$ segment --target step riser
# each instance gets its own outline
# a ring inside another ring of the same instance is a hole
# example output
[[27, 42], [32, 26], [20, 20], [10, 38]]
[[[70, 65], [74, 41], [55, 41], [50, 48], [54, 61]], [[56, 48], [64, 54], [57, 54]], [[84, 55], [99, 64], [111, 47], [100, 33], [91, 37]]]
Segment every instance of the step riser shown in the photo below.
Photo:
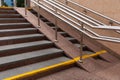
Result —
[[74, 39], [75, 40], [68, 40], [73, 43], [78, 43], [78, 41]]
[[54, 58], [59, 57], [64, 55], [60, 52], [58, 52], [56, 53], [47, 55], [46, 57], [46, 55], [42, 56], [34, 57], [35, 58], [26, 59], [14, 62], [4, 64], [0, 65], [0, 71], [5, 71], [3, 70], [11, 69], [17, 67], [23, 66], [35, 63], [40, 62]]
[[18, 14], [17, 12], [13, 12], [9, 11], [11, 12], [7, 11], [0, 11], [0, 14]]
[[0, 29], [11, 29], [24, 28], [33, 28], [33, 26], [31, 25], [9, 25], [5, 26], [0, 26]]
[[10, 19], [12, 20], [0, 20], [0, 23], [17, 23], [28, 22], [25, 20], [14, 20]]
[[13, 44], [22, 43], [29, 42], [42, 40], [46, 39], [46, 37], [32, 37], [28, 38], [24, 38], [18, 39], [4, 40], [0, 40], [0, 46], [4, 45], [8, 45]]
[[31, 52], [32, 51], [44, 49], [49, 48], [54, 46], [55, 45], [51, 43], [51, 44], [37, 45], [33, 46], [25, 47], [14, 49], [6, 50], [0, 51], [0, 57], [7, 56], [11, 55], [18, 54], [26, 52]]
[[50, 22], [46, 19], [42, 18], [41, 20], [44, 22]]
[[47, 23], [47, 22], [45, 23], [49, 26], [56, 26], [52, 23]]
[[15, 10], [12, 8], [0, 8], [0, 10]]
[[22, 18], [22, 16], [11, 16], [7, 15], [9, 16], [0, 16], [0, 18]]
[[36, 30], [29, 30], [25, 31], [20, 31], [8, 32], [0, 32], [0, 37], [7, 36], [11, 36], [20, 35], [31, 34], [38, 33], [38, 31]]
[[66, 34], [60, 34], [64, 36], [64, 37], [68, 37], [70, 35]]
[[[62, 31], [59, 27], [57, 30], [58, 32], [61, 31]], [[51, 28], [55, 30], [55, 27], [51, 27]]]

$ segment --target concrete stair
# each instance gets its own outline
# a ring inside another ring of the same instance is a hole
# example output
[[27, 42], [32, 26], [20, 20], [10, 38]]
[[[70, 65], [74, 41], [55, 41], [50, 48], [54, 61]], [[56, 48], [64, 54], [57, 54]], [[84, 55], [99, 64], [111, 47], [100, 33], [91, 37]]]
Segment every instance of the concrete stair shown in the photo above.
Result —
[[[58, 34], [59, 33], [62, 35], [76, 46], [79, 47], [80, 47], [80, 43], [74, 38], [72, 37], [67, 33], [58, 27], [57, 26], [58, 30]], [[40, 19], [44, 22], [49, 26], [55, 30], [55, 26], [56, 28], [55, 24], [54, 24], [41, 15]], [[88, 52], [89, 53], [95, 53], [93, 51], [88, 48], [88, 47], [84, 45], [83, 50]], [[30, 10], [34, 15], [38, 14], [33, 10]]]
[[42, 68], [56, 64], [61, 63], [59, 62], [64, 62], [71, 59], [64, 54], [64, 51], [55, 46], [53, 42], [52, 42], [43, 34], [39, 31], [30, 23], [19, 14], [14, 9], [10, 8], [0, 8], [0, 45], [0, 80], [2, 80], [5, 78], [13, 76], [24, 73], [24, 72], [28, 72], [37, 69]]

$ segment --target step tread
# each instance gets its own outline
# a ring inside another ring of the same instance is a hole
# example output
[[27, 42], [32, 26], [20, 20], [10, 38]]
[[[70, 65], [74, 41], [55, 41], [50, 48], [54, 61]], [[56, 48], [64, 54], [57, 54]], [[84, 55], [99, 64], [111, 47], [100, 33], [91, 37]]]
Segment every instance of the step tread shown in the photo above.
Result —
[[14, 26], [21, 25], [31, 25], [31, 23], [26, 22], [24, 23], [4, 23], [0, 24], [0, 26], [13, 26], [16, 25]]
[[19, 29], [4, 29], [0, 30], [0, 32], [9, 32], [20, 31], [33, 30], [38, 30], [35, 28], [21, 28]]
[[11, 50], [12, 49], [23, 48], [32, 46], [41, 45], [48, 44], [52, 44], [52, 42], [51, 41], [43, 40], [42, 41], [38, 41], [30, 42], [25, 43], [15, 44], [10, 45], [0, 46], [0, 51]]
[[3, 57], [0, 58], [0, 65], [13, 62], [17, 61], [22, 60], [28, 59], [41, 56], [46, 56], [50, 54], [58, 53], [58, 52], [62, 53], [64, 51], [56, 48], [49, 48], [47, 49], [39, 50], [25, 53], [14, 55]]
[[68, 34], [65, 32], [61, 31], [57, 33], [64, 34]]
[[59, 57], [48, 60], [44, 61], [33, 64], [32, 64], [25, 66], [20, 67], [8, 70], [0, 72], [0, 79], [2, 79], [8, 77], [17, 75], [27, 72], [38, 69], [42, 68], [53, 65], [63, 62], [68, 61], [66, 60], [70, 60], [70, 59], [64, 56]]
[[37, 37], [43, 37], [45, 35], [41, 34], [26, 34], [28, 35], [23, 35], [11, 36], [2, 37], [1, 36], [0, 41], [5, 40], [20, 39], [25, 38], [29, 38], [34, 37], [32, 38]]
[[69, 37], [64, 37], [67, 38], [69, 40], [77, 40], [75, 38]]

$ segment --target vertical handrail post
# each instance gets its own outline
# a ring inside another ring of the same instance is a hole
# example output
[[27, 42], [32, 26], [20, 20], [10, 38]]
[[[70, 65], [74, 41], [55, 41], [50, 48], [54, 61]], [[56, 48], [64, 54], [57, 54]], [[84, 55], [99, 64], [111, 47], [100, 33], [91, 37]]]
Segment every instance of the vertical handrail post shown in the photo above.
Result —
[[[40, 19], [41, 18], [40, 11], [40, 6], [38, 6], [37, 16], [38, 20], [38, 27], [39, 29], [41, 25], [40, 22], [41, 24]], [[38, 4], [40, 0], [37, 0]], [[36, 5], [36, 7], [37, 7], [37, 6]]]
[[17, 7], [17, 1], [15, 0], [13, 0], [13, 6], [16, 7]]
[[[84, 34], [81, 32], [80, 45], [80, 58], [79, 62], [82, 63], [83, 61], [82, 57], [83, 55], [83, 46], [84, 46], [83, 42], [84, 38]], [[81, 23], [81, 29], [84, 30], [84, 23]]]
[[38, 26], [40, 29], [40, 16], [41, 18], [39, 11], [40, 11], [40, 7], [38, 6], [37, 16], [38, 18]]
[[[58, 37], [57, 30], [58, 32], [57, 23], [57, 18], [58, 17], [54, 16], [55, 20], [55, 42], [58, 42]], [[57, 14], [57, 8], [54, 7], [55, 11], [56, 16]]]
[[27, 16], [27, 0], [24, 0], [25, 12], [25, 16]]

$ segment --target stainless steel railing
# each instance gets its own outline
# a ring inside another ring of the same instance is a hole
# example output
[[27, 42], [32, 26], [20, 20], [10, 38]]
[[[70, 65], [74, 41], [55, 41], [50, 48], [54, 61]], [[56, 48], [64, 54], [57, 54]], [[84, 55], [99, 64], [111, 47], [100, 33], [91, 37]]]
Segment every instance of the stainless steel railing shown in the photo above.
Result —
[[119, 25], [120, 25], [120, 22], [113, 19], [109, 17], [105, 16], [104, 15], [97, 12], [93, 10], [83, 6], [77, 3], [72, 1], [73, 0], [65, 0], [68, 1], [67, 4], [69, 2], [73, 4], [78, 6], [78, 7], [82, 8], [86, 11], [88, 11], [92, 13], [97, 15], [98, 16], [102, 17], [106, 19], [110, 22], [115, 23]]
[[[88, 28], [92, 28], [92, 29], [96, 28], [96, 29], [100, 28], [101, 25], [94, 26], [94, 25], [91, 24], [86, 21], [79, 18], [76, 16], [80, 16], [79, 13], [78, 13], [75, 11], [70, 9], [69, 7], [65, 6], [66, 7], [59, 5], [59, 7], [57, 3], [57, 5], [50, 0], [41, 0], [46, 2], [46, 4], [44, 4], [39, 0], [31, 0], [32, 4], [33, 3], [41, 8], [45, 9], [47, 11], [55, 16], [55, 23], [56, 27], [55, 34], [55, 39], [57, 42], [57, 20], [56, 18], [60, 19], [67, 23], [68, 24], [72, 27], [79, 31], [80, 33], [81, 31], [81, 46], [83, 43], [84, 35], [85, 35], [93, 39], [100, 40], [108, 41], [112, 42], [116, 42], [118, 43], [120, 42], [120, 38], [118, 37], [105, 36], [99, 35], [99, 34], [95, 32]], [[100, 29], [105, 30], [110, 28], [104, 26], [104, 25], [101, 26], [103, 26], [105, 27]], [[82, 58], [82, 47], [80, 48], [81, 54], [81, 60]], [[106, 17], [102, 15], [98, 14], [99, 15], [107, 19], [109, 19], [109, 18]], [[114, 20], [110, 19], [111, 20], [112, 21], [119, 24], [120, 23]], [[68, 15], [72, 17], [72, 18], [70, 18], [67, 16], [65, 15]], [[73, 18], [75, 19], [79, 22], [77, 22], [72, 19]], [[38, 25], [39, 23], [39, 16], [38, 18]], [[111, 28], [111, 30], [115, 30], [113, 29]], [[96, 12], [93, 13], [97, 14]], [[116, 27], [115, 31], [117, 29]], [[87, 10], [89, 10], [88, 8]], [[65, 14], [62, 14], [63, 13]]]

